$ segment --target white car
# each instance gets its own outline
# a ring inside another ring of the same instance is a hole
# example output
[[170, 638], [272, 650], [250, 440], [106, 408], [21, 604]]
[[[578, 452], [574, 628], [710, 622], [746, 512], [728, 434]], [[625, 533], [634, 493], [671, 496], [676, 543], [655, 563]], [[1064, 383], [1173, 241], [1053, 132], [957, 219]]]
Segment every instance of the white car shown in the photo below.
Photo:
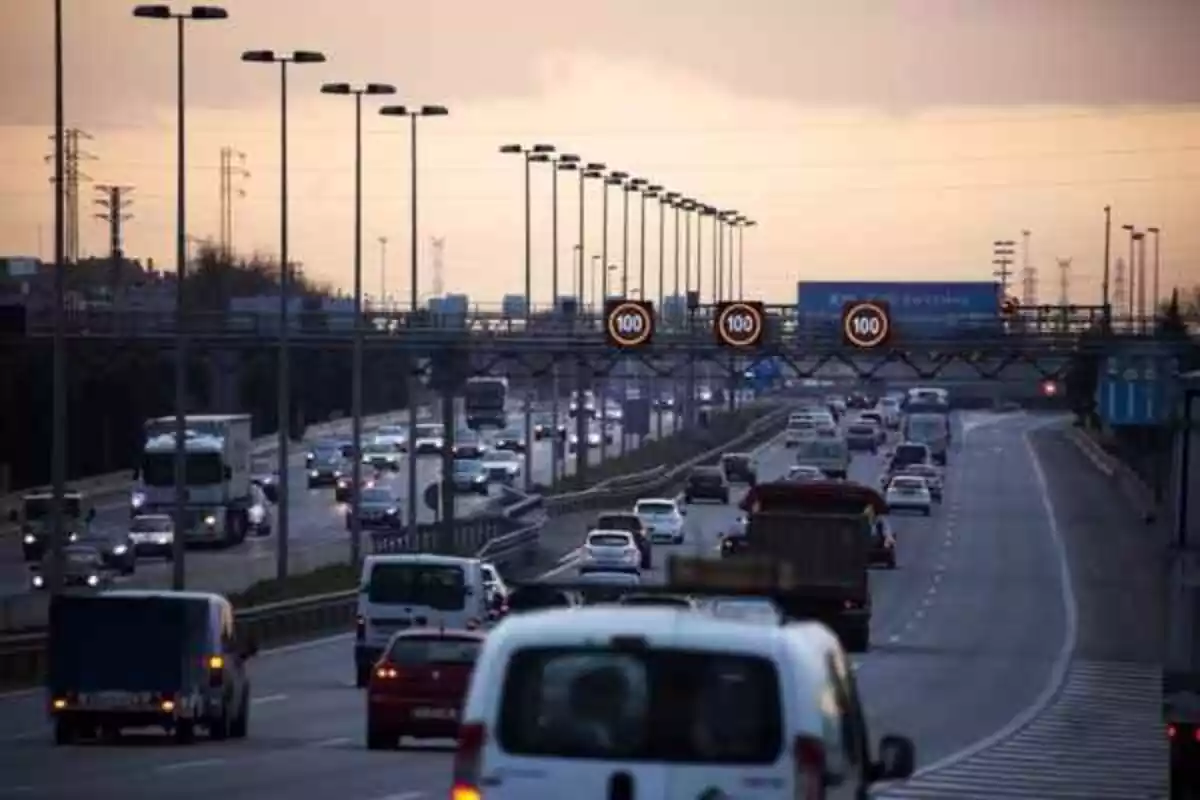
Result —
[[746, 622], [774, 625], [783, 625], [786, 621], [786, 617], [776, 603], [769, 598], [749, 597], [717, 597], [709, 600], [706, 606], [707, 612], [718, 618]]
[[586, 574], [592, 572], [621, 572], [640, 573], [641, 555], [632, 534], [626, 531], [612, 530], [593, 530], [587, 535], [579, 563], [579, 574]]
[[885, 496], [890, 511], [915, 511], [927, 516], [932, 515], [933, 498], [925, 479], [918, 476], [901, 474], [894, 477], [888, 485]]
[[800, 482], [819, 481], [825, 479], [825, 473], [820, 467], [813, 465], [796, 465], [789, 468], [785, 480], [793, 482]]
[[[915, 746], [905, 737], [887, 736], [873, 748], [852, 665], [833, 633], [818, 623], [772, 626], [720, 619], [707, 614], [672, 608], [601, 605], [570, 610], [555, 609], [510, 618], [488, 634], [471, 674], [454, 757], [452, 797], [522, 800], [576, 796], [691, 800], [695, 798], [816, 798], [843, 800], [866, 797], [872, 783], [909, 778], [915, 766]], [[662, 739], [663, 730], [680, 734]]]
[[417, 425], [415, 444], [415, 449], [418, 454], [439, 454], [445, 449], [445, 433], [443, 425], [427, 423]]
[[482, 459], [483, 466], [487, 471], [489, 481], [512, 485], [522, 473], [522, 459], [519, 454], [505, 450], [492, 450], [485, 453]]
[[682, 544], [685, 540], [685, 520], [686, 512], [680, 508], [674, 499], [642, 499], [635, 502], [634, 513], [639, 517], [651, 543], [661, 543]]
[[641, 585], [641, 577], [638, 573], [607, 570], [597, 570], [580, 574], [578, 581], [579, 585], [610, 586], [626, 586], [635, 587]]
[[406, 428], [396, 425], [380, 426], [375, 432], [373, 438], [376, 443], [390, 446], [399, 451], [404, 451], [407, 446], [408, 437]]

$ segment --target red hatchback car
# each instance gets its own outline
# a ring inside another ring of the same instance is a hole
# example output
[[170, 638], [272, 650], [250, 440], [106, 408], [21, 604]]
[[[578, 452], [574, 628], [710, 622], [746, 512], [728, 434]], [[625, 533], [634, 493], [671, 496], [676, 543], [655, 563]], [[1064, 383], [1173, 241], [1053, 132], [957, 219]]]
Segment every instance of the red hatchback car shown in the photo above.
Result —
[[418, 628], [399, 632], [393, 637], [373, 671], [367, 689], [367, 747], [373, 750], [396, 748], [400, 737], [425, 738], [457, 738], [460, 709], [465, 701], [474, 665], [483, 645], [485, 634], [477, 631], [429, 629]]

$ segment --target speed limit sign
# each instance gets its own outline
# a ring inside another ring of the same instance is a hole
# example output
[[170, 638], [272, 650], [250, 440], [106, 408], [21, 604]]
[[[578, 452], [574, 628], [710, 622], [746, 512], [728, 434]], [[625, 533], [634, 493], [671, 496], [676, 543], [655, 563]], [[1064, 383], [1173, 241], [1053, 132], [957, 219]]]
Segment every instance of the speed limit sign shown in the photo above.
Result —
[[605, 330], [607, 343], [612, 346], [623, 348], [634, 348], [648, 344], [653, 338], [655, 323], [653, 304], [645, 301], [615, 299], [607, 302], [605, 310]]
[[843, 337], [846, 344], [862, 349], [871, 349], [886, 344], [891, 334], [890, 310], [888, 304], [882, 301], [852, 301], [844, 305], [841, 318]]
[[714, 334], [719, 344], [736, 348], [748, 348], [758, 346], [763, 338], [765, 319], [764, 303], [747, 301], [720, 302], [716, 307], [714, 322]]

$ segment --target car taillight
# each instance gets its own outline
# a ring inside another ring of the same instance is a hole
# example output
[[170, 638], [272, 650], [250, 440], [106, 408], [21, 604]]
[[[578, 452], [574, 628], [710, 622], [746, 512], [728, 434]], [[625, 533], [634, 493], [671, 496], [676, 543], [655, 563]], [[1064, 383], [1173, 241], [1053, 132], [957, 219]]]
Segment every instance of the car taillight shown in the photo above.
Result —
[[[1181, 727], [1174, 724], [1167, 724], [1166, 729], [1167, 737], [1172, 740], [1183, 737], [1188, 735], [1190, 726], [1185, 726]], [[1195, 742], [1200, 743], [1200, 727], [1192, 727], [1190, 730], [1190, 738]]]
[[796, 773], [796, 789], [795, 796], [800, 800], [818, 800], [824, 795], [824, 780], [826, 765], [823, 742], [815, 737], [802, 735], [796, 737], [793, 751]]
[[364, 641], [366, 632], [366, 619], [362, 616], [358, 616], [356, 620], [355, 637], [357, 641]]
[[453, 764], [453, 781], [450, 800], [479, 800], [481, 794], [478, 787], [483, 750], [487, 740], [486, 727], [483, 723], [467, 723], [460, 726]]
[[393, 665], [385, 662], [381, 662], [375, 666], [374, 673], [374, 678], [385, 681], [393, 681], [399, 679], [401, 675], [400, 671]]

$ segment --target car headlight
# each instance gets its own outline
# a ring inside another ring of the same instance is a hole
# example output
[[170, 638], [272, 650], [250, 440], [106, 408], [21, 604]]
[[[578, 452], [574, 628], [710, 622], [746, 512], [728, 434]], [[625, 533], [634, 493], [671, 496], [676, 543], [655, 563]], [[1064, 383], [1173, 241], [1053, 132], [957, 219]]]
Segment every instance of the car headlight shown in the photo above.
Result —
[[145, 495], [141, 493], [136, 493], [131, 496], [131, 504], [134, 509], [141, 508], [145, 503]]
[[34, 588], [40, 588], [44, 587], [45, 583], [43, 576], [39, 575], [34, 575], [31, 579], [31, 583]]
[[99, 581], [99, 576], [92, 574], [87, 577], [86, 581], [88, 585], [94, 587], [98, 585]]
[[311, 478], [317, 478], [319, 475], [319, 471], [314, 469], [315, 470], [311, 470], [309, 474]]
[[435, 439], [431, 441], [434, 448], [441, 449], [444, 447], [444, 439]]
[[204, 524], [208, 526], [212, 527], [216, 525], [216, 519], [214, 516], [210, 515], [204, 518]]
[[349, 482], [343, 479], [339, 479], [337, 483], [337, 488], [342, 489], [348, 488]]
[[384, 511], [387, 516], [394, 516], [397, 514], [397, 510], [394, 508], [389, 508]]
[[68, 542], [76, 542], [78, 539], [78, 534], [73, 532], [68, 535]]
[[25, 534], [23, 538], [23, 542], [28, 545], [36, 544], [36, 537], [31, 534]]
[[478, 475], [473, 478], [476, 483], [483, 483], [487, 481], [487, 477], [483, 475]]
[[333, 474], [334, 478], [341, 478], [342, 474], [343, 473], [339, 470], [335, 470]]
[[117, 544], [113, 549], [113, 554], [119, 556], [124, 555], [128, 550], [127, 545], [123, 544]]

